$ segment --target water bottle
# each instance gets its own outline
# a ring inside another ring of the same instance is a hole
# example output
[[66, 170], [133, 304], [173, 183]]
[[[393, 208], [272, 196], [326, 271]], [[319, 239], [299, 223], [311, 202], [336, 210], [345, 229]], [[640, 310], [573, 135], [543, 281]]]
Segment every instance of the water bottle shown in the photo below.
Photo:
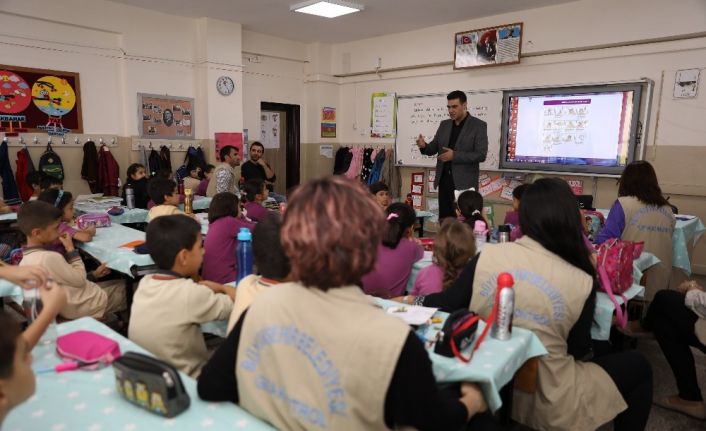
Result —
[[498, 226], [498, 242], [501, 243], [510, 242], [510, 237], [511, 229], [510, 225], [505, 224]]
[[237, 281], [238, 283], [244, 278], [252, 273], [253, 265], [252, 242], [252, 234], [248, 228], [241, 228], [237, 236], [238, 243], [236, 252], [237, 264]]
[[498, 275], [496, 292], [497, 312], [489, 334], [491, 337], [502, 341], [509, 340], [512, 336], [512, 324], [514, 309], [515, 296], [513, 287], [514, 283], [513, 277], [507, 273], [502, 273]]
[[185, 191], [184, 208], [184, 212], [187, 214], [193, 214], [193, 193], [192, 189], [186, 189]]
[[128, 209], [134, 209], [135, 207], [135, 200], [134, 189], [132, 185], [128, 183], [125, 187], [126, 204]]
[[177, 191], [179, 195], [184, 195], [184, 184], [183, 180], [179, 180], [177, 184]]
[[[36, 287], [32, 289], [23, 290], [23, 309], [29, 325], [36, 320], [41, 311], [43, 306], [39, 291]], [[42, 335], [37, 344], [40, 345], [52, 345], [55, 343], [57, 336], [57, 329], [55, 320], [53, 320]]]
[[474, 224], [474, 233], [475, 241], [476, 253], [480, 253], [487, 240], [487, 236], [488, 230], [485, 222], [481, 220], [476, 220]]

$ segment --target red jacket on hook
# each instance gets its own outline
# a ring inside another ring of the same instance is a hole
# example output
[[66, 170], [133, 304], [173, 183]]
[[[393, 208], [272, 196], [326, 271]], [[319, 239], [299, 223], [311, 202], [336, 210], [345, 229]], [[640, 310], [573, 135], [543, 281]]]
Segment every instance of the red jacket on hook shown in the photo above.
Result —
[[104, 143], [100, 148], [98, 158], [98, 192], [102, 192], [106, 196], [120, 196], [118, 183], [119, 179], [119, 166], [109, 149]]
[[35, 170], [30, 154], [26, 148], [22, 148], [17, 153], [16, 168], [16, 181], [22, 202], [27, 202], [33, 193], [32, 187], [27, 184], [26, 179], [27, 174]]

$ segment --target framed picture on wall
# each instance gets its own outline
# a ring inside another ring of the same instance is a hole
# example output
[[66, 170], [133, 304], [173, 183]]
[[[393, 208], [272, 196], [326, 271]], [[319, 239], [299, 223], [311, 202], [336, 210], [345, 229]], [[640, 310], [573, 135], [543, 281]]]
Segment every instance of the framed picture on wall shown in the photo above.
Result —
[[460, 69], [489, 66], [515, 64], [520, 62], [523, 23], [514, 23], [505, 25], [472, 30], [456, 33], [454, 37], [454, 69]]
[[74, 72], [29, 68], [16, 66], [0, 65], [0, 132], [5, 132], [7, 136], [15, 136], [19, 133], [32, 132], [45, 132], [51, 135], [62, 136], [67, 133], [83, 133], [81, 107], [79, 74]]
[[194, 98], [138, 93], [137, 119], [139, 136], [143, 138], [168, 139], [194, 139]]

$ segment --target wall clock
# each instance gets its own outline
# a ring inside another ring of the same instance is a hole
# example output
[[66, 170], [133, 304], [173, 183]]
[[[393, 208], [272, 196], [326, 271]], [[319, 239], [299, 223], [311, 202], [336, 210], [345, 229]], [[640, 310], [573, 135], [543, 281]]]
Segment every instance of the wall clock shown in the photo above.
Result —
[[234, 80], [228, 76], [222, 76], [217, 79], [216, 86], [217, 90], [220, 94], [224, 96], [228, 96], [232, 94], [235, 88]]

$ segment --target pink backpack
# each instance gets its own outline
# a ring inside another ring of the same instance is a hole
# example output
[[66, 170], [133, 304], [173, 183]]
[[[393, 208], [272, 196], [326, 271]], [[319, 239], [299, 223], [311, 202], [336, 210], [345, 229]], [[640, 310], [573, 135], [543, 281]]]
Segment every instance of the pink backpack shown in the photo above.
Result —
[[96, 366], [109, 364], [121, 356], [120, 348], [117, 342], [94, 332], [80, 330], [62, 336], [57, 338], [56, 345], [57, 354], [65, 360], [77, 361], [83, 364], [95, 364]]
[[645, 244], [642, 242], [623, 241], [615, 238], [602, 243], [598, 248], [597, 270], [601, 287], [615, 305], [618, 324], [623, 328], [627, 325], [627, 309], [623, 310], [615, 298], [614, 294], [620, 295], [623, 299], [625, 305], [627, 301], [623, 294], [627, 290], [633, 285], [633, 261], [639, 257]]

